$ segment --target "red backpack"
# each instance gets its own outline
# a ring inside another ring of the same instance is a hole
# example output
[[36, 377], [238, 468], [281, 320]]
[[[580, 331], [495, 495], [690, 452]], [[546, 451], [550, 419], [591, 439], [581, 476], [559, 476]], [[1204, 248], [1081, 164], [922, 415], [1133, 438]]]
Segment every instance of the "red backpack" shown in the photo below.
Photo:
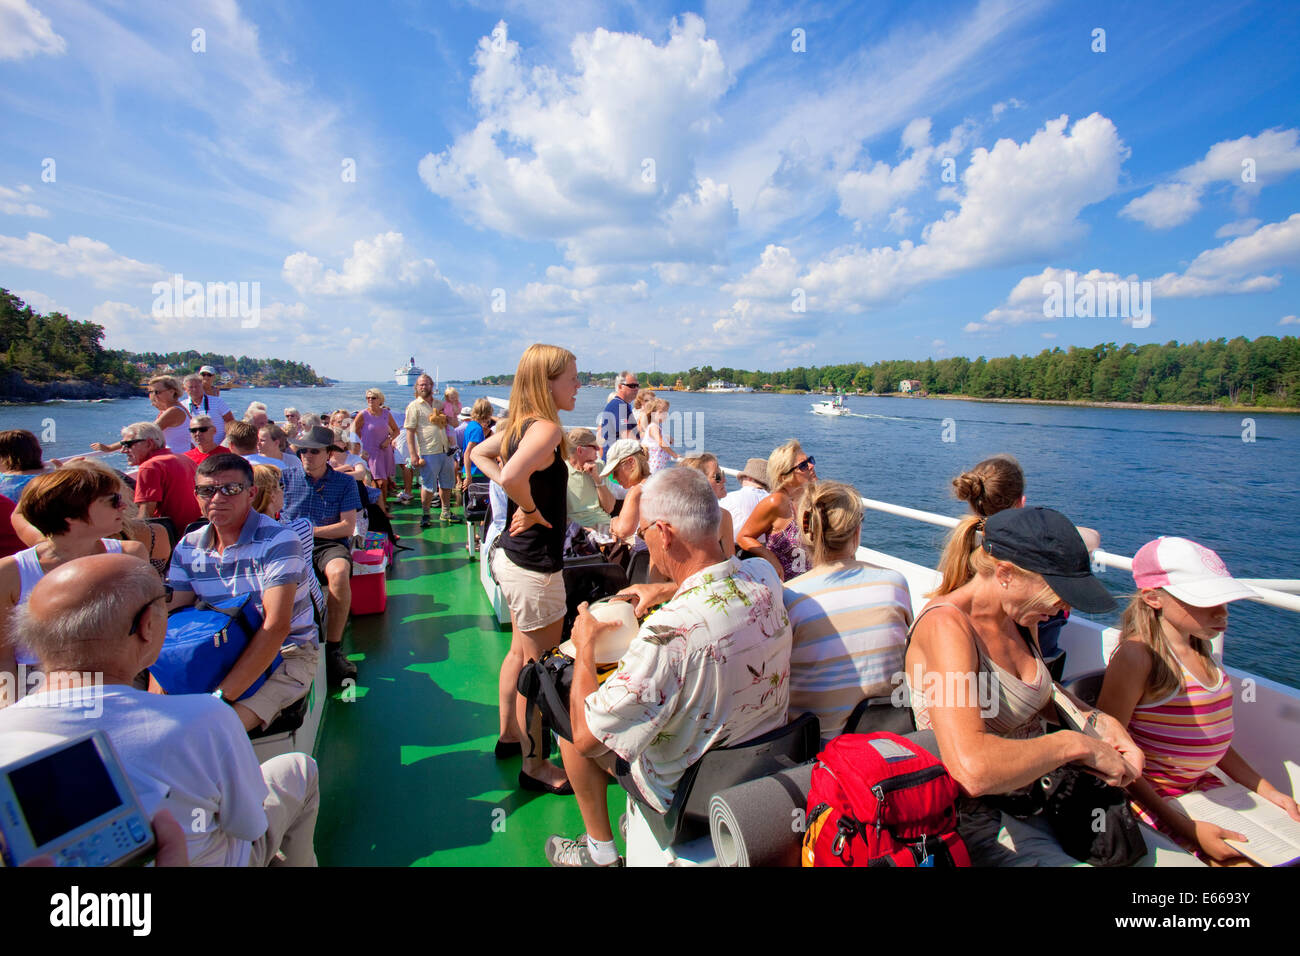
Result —
[[958, 787], [939, 760], [926, 750], [891, 732], [837, 736], [820, 754], [812, 773], [802, 858], [803, 866], [903, 866], [970, 867], [968, 850], [956, 830]]

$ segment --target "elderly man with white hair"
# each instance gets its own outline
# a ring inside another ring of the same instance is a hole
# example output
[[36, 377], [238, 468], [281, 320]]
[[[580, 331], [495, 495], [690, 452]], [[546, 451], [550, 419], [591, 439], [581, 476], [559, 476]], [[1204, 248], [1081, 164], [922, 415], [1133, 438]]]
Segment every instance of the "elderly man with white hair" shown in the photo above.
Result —
[[162, 430], [152, 422], [137, 422], [123, 428], [121, 445], [131, 463], [139, 467], [135, 479], [134, 499], [142, 518], [168, 518], [174, 527], [173, 541], [192, 522], [200, 519], [201, 513], [193, 491], [197, 466], [191, 459], [174, 453], [166, 447]]
[[784, 608], [782, 584], [771, 566], [763, 559], [740, 560], [723, 554], [718, 537], [721, 508], [702, 472], [680, 468], [657, 472], [644, 486], [638, 535], [646, 541], [654, 566], [671, 579], [676, 590], [669, 601], [645, 620], [614, 673], [598, 686], [594, 654], [596, 638], [603, 628], [582, 606], [572, 634], [576, 655], [570, 699], [573, 740], [559, 742], [565, 770], [577, 798], [588, 833], [574, 841], [553, 835], [546, 845], [547, 858], [554, 866], [608, 866], [622, 863], [612, 838], [606, 795], [607, 775], [615, 775], [624, 787], [660, 812], [667, 812], [684, 771], [715, 745], [742, 743], [786, 724], [792, 631]]

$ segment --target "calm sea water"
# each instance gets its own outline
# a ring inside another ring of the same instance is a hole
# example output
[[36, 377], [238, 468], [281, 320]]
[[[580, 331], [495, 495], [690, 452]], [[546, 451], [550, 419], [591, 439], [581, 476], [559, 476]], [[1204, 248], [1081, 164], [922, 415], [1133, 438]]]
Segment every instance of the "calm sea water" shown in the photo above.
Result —
[[[809, 397], [660, 393], [669, 400], [675, 445], [710, 451], [735, 469], [793, 436], [816, 458], [819, 476], [850, 482], [865, 496], [956, 516], [965, 508], [951, 496], [951, 478], [979, 460], [1003, 451], [1017, 456], [1026, 471], [1029, 503], [1057, 508], [1077, 523], [1098, 529], [1105, 549], [1130, 556], [1145, 542], [1161, 534], [1187, 536], [1216, 550], [1236, 576], [1266, 578], [1300, 578], [1295, 522], [1300, 518], [1300, 415], [1254, 415], [1254, 442], [1243, 441], [1242, 414], [1232, 414], [1012, 405], [904, 398], [850, 398], [855, 417], [830, 418], [811, 414]], [[48, 437], [47, 458], [88, 450], [89, 442], [116, 440], [121, 425], [156, 416], [145, 398], [96, 403], [58, 403], [0, 408], [0, 428], [25, 428]], [[1300, 615], [1247, 601], [1233, 604], [1225, 651], [1227, 663], [1300, 687]], [[237, 417], [254, 400], [264, 401], [277, 419], [289, 404], [304, 412], [362, 408], [365, 388], [378, 383], [399, 418], [413, 390], [383, 382], [346, 384], [327, 389], [238, 389], [225, 394]], [[936, 564], [944, 530], [868, 511], [862, 543], [923, 564]], [[609, 394], [604, 389], [582, 388], [575, 411], [564, 415], [566, 424], [593, 425]], [[1132, 589], [1131, 576], [1111, 569], [1101, 578], [1120, 597]], [[508, 389], [464, 387], [460, 396], [466, 404], [485, 393], [508, 398]]]

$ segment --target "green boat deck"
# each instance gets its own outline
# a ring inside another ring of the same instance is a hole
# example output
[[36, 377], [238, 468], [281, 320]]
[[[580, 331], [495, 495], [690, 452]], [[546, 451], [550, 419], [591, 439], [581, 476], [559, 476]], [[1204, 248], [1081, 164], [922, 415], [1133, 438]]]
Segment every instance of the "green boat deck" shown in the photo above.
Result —
[[[465, 547], [466, 529], [462, 522], [418, 530], [419, 507], [392, 504], [394, 530], [413, 551], [399, 551], [395, 569], [387, 577], [388, 604], [384, 614], [352, 617], [343, 645], [360, 669], [356, 688], [331, 692], [314, 752], [320, 768], [321, 808], [315, 837], [320, 865], [441, 866], [504, 866], [545, 865], [544, 841], [553, 832], [575, 837], [584, 830], [575, 798], [525, 792], [517, 788], [520, 758], [498, 761], [493, 754], [498, 728], [497, 688], [500, 664], [510, 645], [509, 627], [499, 626], [479, 580], [478, 558], [470, 559]], [[610, 792], [611, 816], [615, 819], [623, 811], [622, 791]]]

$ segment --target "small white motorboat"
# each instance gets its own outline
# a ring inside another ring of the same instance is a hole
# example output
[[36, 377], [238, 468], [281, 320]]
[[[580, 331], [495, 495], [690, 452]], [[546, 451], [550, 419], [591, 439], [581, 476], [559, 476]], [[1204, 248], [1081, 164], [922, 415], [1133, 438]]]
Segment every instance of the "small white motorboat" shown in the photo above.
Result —
[[851, 410], [843, 404], [843, 396], [837, 395], [832, 399], [827, 399], [812, 405], [812, 411], [816, 414], [834, 416], [842, 416], [851, 414]]

